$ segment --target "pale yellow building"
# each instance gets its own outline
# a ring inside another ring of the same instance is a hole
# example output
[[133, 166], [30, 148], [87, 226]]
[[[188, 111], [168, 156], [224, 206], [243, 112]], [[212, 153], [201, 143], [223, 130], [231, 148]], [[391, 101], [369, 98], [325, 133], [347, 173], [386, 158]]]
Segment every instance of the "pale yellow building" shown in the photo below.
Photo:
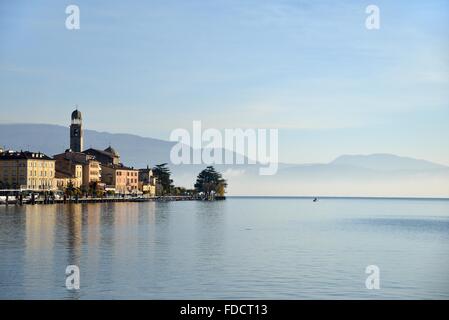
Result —
[[[96, 160], [93, 156], [89, 155], [79, 152], [74, 152], [69, 149], [65, 152], [61, 154], [54, 155], [54, 159], [56, 160], [56, 165], [58, 170], [66, 173], [70, 173], [75, 176], [75, 171], [74, 166], [78, 165], [82, 165], [82, 174], [81, 185], [87, 189], [92, 182], [101, 182], [101, 169], [100, 162]], [[64, 168], [71, 168], [70, 171], [62, 169]]]
[[64, 191], [70, 184], [75, 188], [81, 188], [83, 179], [83, 166], [80, 164], [74, 164], [69, 161], [65, 160], [56, 160], [55, 166], [56, 164], [55, 177], [56, 185], [58, 189]]
[[55, 176], [55, 160], [39, 152], [19, 151], [21, 152], [9, 151], [0, 152], [0, 189], [24, 189], [40, 191], [50, 190], [54, 190], [56, 185], [54, 180]]

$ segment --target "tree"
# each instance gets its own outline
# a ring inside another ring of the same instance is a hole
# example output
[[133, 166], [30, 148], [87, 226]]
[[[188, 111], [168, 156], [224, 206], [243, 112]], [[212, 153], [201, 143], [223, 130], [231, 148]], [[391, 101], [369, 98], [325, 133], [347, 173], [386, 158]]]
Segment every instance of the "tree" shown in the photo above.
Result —
[[167, 163], [163, 163], [163, 164], [156, 165], [153, 169], [153, 173], [156, 178], [158, 183], [162, 186], [162, 193], [163, 195], [172, 193], [171, 192], [173, 187], [173, 180], [169, 177], [171, 177], [171, 172], [169, 168], [167, 167]]
[[75, 193], [75, 188], [71, 180], [70, 180], [67, 185], [66, 189], [65, 190], [65, 194], [69, 197], [73, 196]]
[[197, 178], [196, 182], [194, 186], [196, 191], [199, 193], [203, 193], [206, 198], [209, 199], [215, 195], [224, 196], [227, 185], [226, 180], [222, 178], [222, 174], [216, 171], [213, 166], [208, 166], [207, 168], [200, 172]]
[[91, 181], [89, 184], [89, 195], [93, 196], [91, 197], [96, 197], [98, 193], [99, 189], [98, 182], [96, 181]]
[[89, 191], [88, 187], [87, 187], [84, 185], [83, 184], [80, 188], [81, 196], [86, 197], [87, 197]]
[[179, 196], [185, 195], [185, 193], [186, 189], [182, 187], [174, 187], [172, 190], [172, 195]]
[[196, 194], [196, 190], [192, 189], [188, 189], [184, 187], [180, 187], [176, 186], [172, 189], [172, 195], [179, 196], [191, 196]]

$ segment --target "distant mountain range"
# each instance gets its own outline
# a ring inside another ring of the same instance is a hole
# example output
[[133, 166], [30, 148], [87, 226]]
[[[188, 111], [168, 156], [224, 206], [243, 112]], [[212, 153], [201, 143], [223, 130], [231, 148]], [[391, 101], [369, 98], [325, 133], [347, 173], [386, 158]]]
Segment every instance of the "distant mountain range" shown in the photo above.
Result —
[[[319, 164], [280, 164], [278, 172], [275, 176], [258, 176], [258, 165], [216, 165], [217, 169], [223, 172], [229, 183], [228, 193], [234, 195], [280, 195], [293, 196], [297, 195], [314, 196], [411, 196], [434, 197], [449, 197], [449, 167], [428, 161], [388, 154], [372, 154], [370, 155], [342, 155], [329, 163]], [[84, 143], [86, 149], [90, 147], [104, 149], [111, 145], [120, 153], [122, 162], [127, 165], [141, 168], [165, 162], [170, 163], [170, 151], [175, 142], [142, 137], [129, 134], [114, 134], [84, 129]], [[0, 145], [9, 149], [39, 151], [52, 155], [63, 152], [69, 145], [69, 127], [41, 124], [0, 124]], [[176, 185], [192, 186], [197, 174], [206, 165], [185, 165], [179, 166], [171, 165]]]
[[402, 157], [390, 154], [373, 154], [368, 156], [364, 155], [342, 155], [330, 163], [336, 165], [345, 165], [356, 166], [368, 169], [383, 171], [410, 170], [444, 169], [448, 167], [425, 160], [421, 160], [407, 157]]
[[[105, 132], [100, 132], [92, 130], [84, 130], [84, 149], [92, 148], [104, 149], [111, 145], [119, 152], [124, 163], [138, 167], [144, 167], [148, 164], [153, 165], [157, 163], [168, 162], [169, 158], [169, 153], [174, 143], [162, 140], [141, 137], [136, 135], [126, 134], [113, 134]], [[0, 124], [0, 145], [13, 150], [28, 149], [35, 151], [40, 151], [49, 155], [58, 154], [69, 148], [69, 128], [57, 125], [37, 124]]]

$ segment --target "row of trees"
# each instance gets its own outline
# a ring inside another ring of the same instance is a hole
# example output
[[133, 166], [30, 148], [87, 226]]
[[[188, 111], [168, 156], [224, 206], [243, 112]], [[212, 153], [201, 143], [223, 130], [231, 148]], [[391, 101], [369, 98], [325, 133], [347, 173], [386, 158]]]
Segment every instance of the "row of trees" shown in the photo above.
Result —
[[217, 172], [213, 166], [209, 166], [200, 172], [198, 175], [193, 189], [188, 189], [181, 187], [175, 187], [171, 178], [171, 172], [166, 162], [154, 167], [153, 172], [160, 186], [160, 195], [200, 195], [208, 199], [218, 196], [223, 197], [226, 191], [227, 183], [225, 179], [223, 178], [221, 173]]
[[98, 182], [91, 182], [88, 187], [82, 186], [80, 188], [74, 187], [73, 183], [70, 181], [68, 185], [64, 191], [65, 195], [69, 197], [75, 196], [84, 197], [82, 196], [102, 197], [104, 196], [104, 192], [99, 186]]

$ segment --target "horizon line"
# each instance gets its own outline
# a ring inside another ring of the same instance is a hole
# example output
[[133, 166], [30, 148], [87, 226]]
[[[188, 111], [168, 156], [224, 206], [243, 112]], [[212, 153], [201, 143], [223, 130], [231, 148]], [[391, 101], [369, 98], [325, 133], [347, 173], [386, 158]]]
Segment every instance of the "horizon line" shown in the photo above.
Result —
[[311, 199], [350, 199], [373, 200], [383, 200], [381, 199], [388, 200], [436, 200], [449, 201], [449, 194], [447, 197], [417, 196], [318, 196], [320, 195], [315, 196], [299, 195], [294, 196], [284, 195], [227, 195], [226, 198], [274, 198]]

